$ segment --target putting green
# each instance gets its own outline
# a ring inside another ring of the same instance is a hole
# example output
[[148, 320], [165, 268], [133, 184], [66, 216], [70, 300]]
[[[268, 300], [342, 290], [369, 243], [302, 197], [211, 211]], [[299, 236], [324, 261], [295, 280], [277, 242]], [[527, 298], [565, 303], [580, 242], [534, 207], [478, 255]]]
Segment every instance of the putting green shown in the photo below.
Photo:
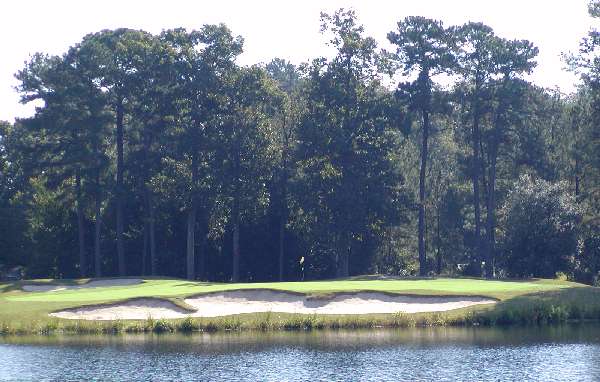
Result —
[[351, 279], [326, 281], [265, 283], [239, 283], [235, 284], [192, 282], [184, 280], [168, 280], [160, 279], [144, 280], [139, 284], [123, 286], [113, 286], [44, 292], [19, 292], [5, 293], [4, 298], [9, 301], [20, 302], [70, 302], [93, 303], [141, 297], [183, 297], [203, 293], [241, 289], [269, 289], [310, 294], [322, 294], [342, 292], [372, 291], [403, 294], [436, 296], [447, 295], [481, 296], [505, 299], [525, 294], [581, 286], [580, 284], [550, 280], [516, 281], [505, 281], [470, 279], [455, 279], [444, 278], [438, 279], [403, 280], [395, 279]]

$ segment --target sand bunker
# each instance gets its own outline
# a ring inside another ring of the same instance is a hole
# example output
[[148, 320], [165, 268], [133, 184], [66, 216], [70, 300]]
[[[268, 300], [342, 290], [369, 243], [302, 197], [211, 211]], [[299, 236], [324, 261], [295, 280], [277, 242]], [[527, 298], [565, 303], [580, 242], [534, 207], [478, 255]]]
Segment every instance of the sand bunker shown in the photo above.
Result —
[[179, 307], [171, 302], [166, 300], [147, 298], [141, 298], [120, 303], [107, 305], [100, 305], [69, 309], [62, 311], [49, 314], [55, 317], [69, 319], [102, 320], [116, 320], [133, 319], [144, 320], [150, 317], [155, 318], [174, 319], [187, 317], [190, 312]]
[[124, 286], [139, 284], [143, 281], [140, 279], [108, 279], [104, 280], [94, 280], [84, 284], [76, 285], [55, 285], [51, 284], [43, 285], [37, 285], [33, 284], [29, 285], [25, 285], [21, 288], [27, 292], [49, 292], [65, 290], [73, 290], [91, 288], [101, 287]]
[[269, 312], [312, 314], [366, 314], [403, 312], [404, 313], [435, 312], [446, 311], [475, 305], [492, 303], [496, 300], [478, 297], [439, 297], [395, 295], [373, 292], [350, 293], [338, 294], [330, 298], [312, 298], [302, 295], [266, 290], [241, 290], [208, 294], [186, 299], [185, 303], [198, 310], [193, 316], [200, 317], [213, 317], [244, 313]]
[[338, 294], [329, 298], [311, 298], [303, 295], [266, 290], [242, 290], [207, 294], [185, 299], [185, 303], [198, 310], [194, 312], [189, 312], [168, 301], [157, 299], [140, 299], [112, 305], [78, 308], [51, 314], [57, 317], [72, 319], [103, 320], [125, 319], [168, 318], [201, 317], [214, 317], [246, 313], [270, 312], [308, 314], [356, 314], [442, 312], [477, 305], [495, 303], [496, 301], [488, 298], [459, 296], [453, 297], [409, 296], [370, 292]]

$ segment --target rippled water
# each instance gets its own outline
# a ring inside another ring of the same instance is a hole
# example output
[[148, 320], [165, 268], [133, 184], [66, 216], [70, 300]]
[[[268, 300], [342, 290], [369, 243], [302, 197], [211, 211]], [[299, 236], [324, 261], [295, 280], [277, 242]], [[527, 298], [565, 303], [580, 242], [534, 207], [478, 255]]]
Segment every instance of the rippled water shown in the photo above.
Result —
[[18, 337], [0, 337], [0, 381], [182, 381], [189, 380], [212, 381], [368, 381], [448, 381], [452, 380], [469, 381], [479, 380], [508, 381], [600, 381], [600, 325], [585, 325], [538, 328], [500, 329], [464, 328], [358, 331], [316, 331], [312, 332], [244, 333], [173, 335]]

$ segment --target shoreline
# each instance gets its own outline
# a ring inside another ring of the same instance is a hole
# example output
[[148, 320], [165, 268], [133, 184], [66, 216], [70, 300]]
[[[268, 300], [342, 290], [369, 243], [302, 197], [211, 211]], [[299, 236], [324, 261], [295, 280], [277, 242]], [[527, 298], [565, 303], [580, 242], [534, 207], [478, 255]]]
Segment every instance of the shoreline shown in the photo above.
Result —
[[594, 312], [596, 316], [588, 315], [575, 318], [574, 313], [579, 311], [565, 305], [544, 303], [521, 308], [501, 306], [498, 310], [485, 305], [444, 312], [404, 314], [341, 315], [291, 314], [269, 313], [243, 314], [212, 318], [155, 319], [151, 318], [140, 320], [108, 320], [104, 321], [82, 320], [71, 320], [50, 317], [44, 320], [30, 322], [29, 325], [13, 325], [0, 321], [0, 336], [18, 335], [107, 335], [157, 333], [203, 333], [255, 331], [259, 332], [333, 330], [403, 329], [435, 327], [469, 327], [473, 328], [508, 327], [536, 327], [569, 324], [600, 323], [600, 312]]
[[531, 321], [531, 318], [524, 317], [512, 322], [504, 322], [490, 321], [490, 317], [474, 315], [462, 317], [450, 317], [439, 314], [416, 317], [409, 315], [393, 315], [387, 318], [375, 317], [343, 316], [292, 315], [284, 317], [276, 314], [261, 314], [255, 317], [234, 316], [211, 320], [205, 320], [192, 318], [178, 319], [162, 319], [98, 321], [64, 320], [41, 322], [34, 322], [28, 327], [12, 327], [0, 322], [0, 337], [13, 336], [90, 335], [109, 336], [127, 334], [183, 334], [260, 332], [313, 331], [400, 329], [458, 327], [469, 328], [518, 327], [522, 328], [579, 324], [600, 324], [600, 318], [590, 318], [574, 319], [551, 315], [539, 321]]

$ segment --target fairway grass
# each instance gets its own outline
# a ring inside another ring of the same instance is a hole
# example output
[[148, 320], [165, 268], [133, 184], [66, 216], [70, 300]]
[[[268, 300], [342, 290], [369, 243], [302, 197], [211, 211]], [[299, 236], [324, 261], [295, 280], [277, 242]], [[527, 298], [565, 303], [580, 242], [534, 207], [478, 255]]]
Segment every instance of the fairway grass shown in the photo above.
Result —
[[[178, 279], [145, 279], [139, 284], [41, 292], [26, 292], [21, 289], [24, 284], [47, 284], [84, 285], [88, 280], [39, 280], [0, 284], [0, 333], [27, 333], [61, 331], [89, 332], [148, 331], [243, 329], [279, 329], [325, 327], [348, 327], [438, 325], [537, 323], [562, 321], [570, 319], [600, 319], [600, 289], [575, 283], [555, 280], [502, 281], [464, 278], [414, 279], [379, 278], [366, 276], [340, 280], [300, 282], [264, 283], [218, 283], [196, 282]], [[470, 296], [489, 297], [500, 301], [492, 306], [471, 307], [443, 313], [427, 314], [402, 314], [327, 316], [312, 316], [292, 314], [251, 314], [231, 316], [214, 319], [174, 320], [145, 320], [149, 322], [99, 323], [57, 319], [47, 316], [51, 312], [88, 305], [108, 304], [131, 299], [149, 297], [166, 299], [188, 309], [183, 301], [187, 297], [206, 293], [249, 289], [265, 289], [310, 295], [316, 298], [330, 296], [336, 293], [371, 292], [423, 296]]]

